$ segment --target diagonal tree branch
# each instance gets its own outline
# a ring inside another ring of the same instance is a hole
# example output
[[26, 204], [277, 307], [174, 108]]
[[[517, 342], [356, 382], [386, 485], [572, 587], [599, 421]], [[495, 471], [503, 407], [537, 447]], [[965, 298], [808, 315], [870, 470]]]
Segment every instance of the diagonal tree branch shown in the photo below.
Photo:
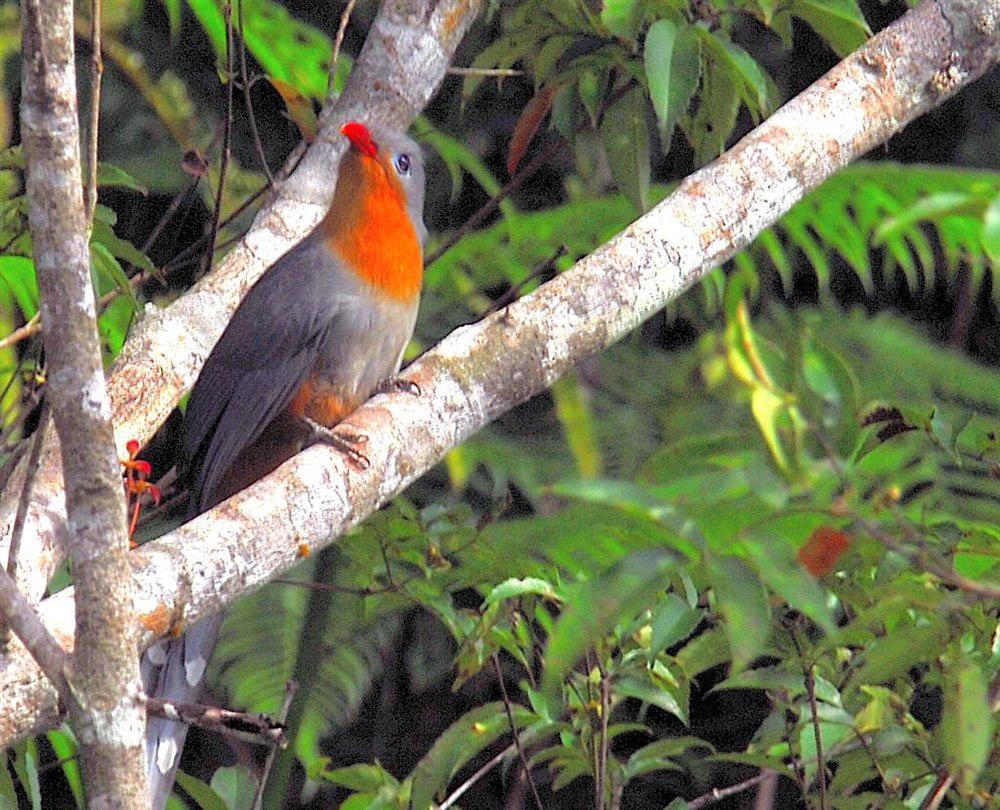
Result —
[[[73, 4], [71, 0], [24, 0], [22, 11], [24, 66], [20, 125], [27, 163], [26, 194], [44, 331], [48, 382], [46, 395], [60, 442], [71, 559], [76, 586], [75, 649], [70, 667], [58, 667], [67, 682], [63, 694], [83, 760], [83, 781], [90, 808], [141, 808], [149, 804], [144, 751], [145, 711], [139, 701], [139, 668], [124, 499], [96, 321], [96, 304], [90, 269], [88, 242], [89, 227], [82, 184], [73, 35]], [[53, 654], [54, 639], [45, 637], [47, 654]], [[12, 579], [4, 577], [5, 590], [16, 588]]]
[[[806, 193], [844, 165], [860, 157], [989, 68], [1000, 56], [1000, 10], [987, 11], [973, 0], [926, 0], [788, 104], [715, 162], [686, 179], [674, 194], [602, 247], [538, 291], [477, 323], [457, 330], [406, 371], [422, 390], [422, 397], [380, 395], [348, 419], [371, 439], [365, 451], [372, 465], [359, 473], [326, 447], [311, 447], [241, 494], [132, 555], [143, 645], [228, 604], [295, 564], [304, 542], [315, 550], [331, 542], [434, 465], [445, 452], [518, 403], [540, 391], [583, 359], [616, 341], [750, 241]], [[54, 693], [30, 659], [16, 651], [0, 673], [0, 745], [56, 722]], [[72, 625], [72, 596], [64, 591], [40, 603], [43, 621], [54, 630]]]
[[[119, 453], [129, 439], [148, 440], [186, 392], [243, 294], [264, 270], [310, 230], [320, 220], [332, 197], [339, 160], [346, 147], [338, 127], [353, 117], [405, 130], [433, 95], [442, 80], [457, 45], [483, 5], [482, 0], [386, 0], [374, 22], [341, 98], [328, 100], [321, 115], [319, 134], [294, 173], [276, 189], [273, 197], [259, 212], [250, 230], [210, 274], [178, 301], [161, 311], [148, 306], [146, 317], [135, 329], [113, 369], [108, 385]], [[52, 573], [64, 555], [67, 541], [65, 510], [57, 439], [52, 435], [45, 444], [22, 537], [20, 582], [31, 600], [40, 599]], [[21, 464], [0, 496], [0, 561], [5, 558], [26, 464]]]

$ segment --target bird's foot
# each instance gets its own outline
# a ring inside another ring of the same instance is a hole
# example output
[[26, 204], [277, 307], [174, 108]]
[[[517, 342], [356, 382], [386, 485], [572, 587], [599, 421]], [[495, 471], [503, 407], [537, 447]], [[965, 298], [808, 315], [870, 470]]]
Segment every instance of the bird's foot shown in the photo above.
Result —
[[401, 377], [390, 377], [379, 382], [375, 389], [374, 393], [377, 394], [407, 393], [413, 396], [421, 396], [421, 390], [419, 386], [411, 380]]
[[368, 435], [340, 426], [330, 429], [310, 419], [305, 419], [310, 428], [311, 432], [305, 443], [305, 448], [317, 444], [324, 444], [334, 448], [343, 455], [354, 468], [363, 471], [368, 469], [370, 465], [369, 459], [356, 448], [361, 445], [368, 444]]

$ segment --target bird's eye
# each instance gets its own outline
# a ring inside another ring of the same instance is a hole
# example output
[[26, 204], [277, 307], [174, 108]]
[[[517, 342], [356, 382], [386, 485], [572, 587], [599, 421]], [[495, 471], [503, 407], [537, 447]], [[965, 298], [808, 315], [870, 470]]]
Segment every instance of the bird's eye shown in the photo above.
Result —
[[395, 161], [394, 161], [396, 170], [402, 175], [408, 175], [411, 168], [411, 160], [408, 154], [404, 153], [396, 154]]

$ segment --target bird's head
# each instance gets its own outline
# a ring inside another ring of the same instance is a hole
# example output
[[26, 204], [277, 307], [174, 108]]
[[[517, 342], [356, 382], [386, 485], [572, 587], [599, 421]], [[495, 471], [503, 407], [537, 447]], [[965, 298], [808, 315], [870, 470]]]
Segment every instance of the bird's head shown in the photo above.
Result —
[[366, 192], [395, 193], [406, 209], [422, 244], [426, 238], [426, 229], [423, 223], [423, 211], [425, 184], [424, 162], [421, 147], [403, 133], [377, 127], [372, 127], [356, 121], [350, 121], [341, 128], [341, 132], [350, 142], [351, 146], [341, 165], [340, 173], [357, 174], [356, 180]]

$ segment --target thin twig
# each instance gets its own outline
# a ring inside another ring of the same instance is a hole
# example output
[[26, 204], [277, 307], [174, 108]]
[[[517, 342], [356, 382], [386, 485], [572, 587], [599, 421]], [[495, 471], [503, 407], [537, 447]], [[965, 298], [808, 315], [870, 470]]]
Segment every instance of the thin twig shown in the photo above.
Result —
[[750, 789], [762, 782], [775, 772], [766, 769], [755, 776], [734, 785], [725, 788], [715, 789], [687, 802], [688, 809], [695, 810]]
[[226, 175], [230, 156], [234, 95], [234, 84], [232, 8], [230, 0], [224, 3], [224, 14], [226, 22], [227, 97], [226, 116], [219, 176], [217, 188], [208, 248], [206, 252], [204, 272], [206, 275], [211, 269], [219, 227]]
[[879, 774], [884, 786], [889, 787], [890, 783], [886, 773], [879, 760], [875, 751], [866, 738], [864, 734], [855, 727], [853, 730], [858, 740], [868, 755], [871, 760], [873, 765]]
[[953, 783], [954, 779], [945, 769], [938, 776], [935, 782], [925, 797], [920, 806], [920, 810], [937, 810]]
[[147, 696], [144, 701], [148, 715], [199, 727], [209, 731], [251, 743], [271, 746], [276, 749], [288, 746], [283, 723], [262, 714], [247, 712], [241, 712], [195, 703], [180, 703]]
[[951, 569], [946, 562], [928, 550], [925, 541], [920, 535], [905, 519], [894, 511], [902, 530], [918, 549], [914, 551], [898, 541], [876, 524], [869, 521], [859, 514], [853, 515], [854, 519], [858, 522], [883, 545], [904, 557], [917, 567], [925, 569], [949, 585], [979, 597], [993, 600], [1000, 599], [1000, 585], [989, 582], [970, 579]]
[[774, 806], [774, 800], [778, 779], [778, 773], [775, 771], [765, 771], [763, 780], [758, 787], [754, 802], [754, 810], [773, 810]]
[[569, 248], [564, 244], [559, 246], [551, 256], [538, 263], [529, 272], [526, 277], [508, 289], [504, 294], [494, 301], [490, 308], [484, 313], [484, 317], [502, 309], [517, 300], [526, 286], [534, 280], [540, 280], [543, 273], [552, 267], [558, 259], [569, 253]]
[[92, 224], [97, 202], [98, 148], [99, 117], [103, 70], [101, 34], [101, 0], [92, 0], [92, 22], [91, 93], [91, 103], [88, 146], [89, 150], [89, 170], [85, 197], [86, 209], [85, 214], [89, 229]]
[[493, 68], [459, 67], [453, 66], [446, 69], [446, 74], [450, 75], [467, 76], [502, 77], [515, 77], [524, 75], [524, 71], [515, 69]]
[[331, 62], [329, 70], [328, 87], [328, 97], [332, 98], [335, 91], [335, 79], [341, 48], [348, 24], [357, 0], [349, 0], [341, 16], [333, 47]]
[[148, 253], [156, 241], [163, 229], [171, 220], [179, 207], [193, 194], [199, 183], [199, 179], [196, 179], [183, 190], [176, 193], [167, 209], [158, 221], [143, 244], [141, 249], [143, 253]]
[[[208, 242], [212, 238], [210, 234], [204, 234], [193, 243], [181, 251], [163, 266], [163, 271], [166, 275], [171, 271], [180, 267], [199, 252]], [[226, 227], [245, 211], [272, 186], [265, 184], [249, 197], [224, 220], [219, 223], [219, 229]], [[213, 253], [222, 246], [217, 248], [213, 247]]]
[[509, 697], [507, 692], [498, 654], [494, 651], [492, 658], [508, 720], [513, 736], [513, 741], [536, 806], [540, 810], [544, 809], [532, 776], [530, 767], [521, 744], [519, 731], [515, 723]]
[[815, 680], [814, 665], [810, 663], [804, 668], [805, 680], [816, 746], [820, 806], [821, 810], [827, 810], [826, 787], [826, 767], [823, 748], [821, 729], [818, 712], [818, 707], [815, 692]]
[[[272, 769], [278, 748], [277, 744], [269, 751], [265, 761], [264, 767], [260, 775], [252, 807], [256, 810], [261, 810], [263, 798], [268, 775]], [[283, 726], [286, 721], [292, 703], [299, 686], [298, 682], [290, 679], [286, 684], [284, 701], [280, 710], [277, 721]]]
[[513, 177], [456, 231], [449, 236], [426, 260], [426, 267], [430, 266], [468, 234], [477, 229], [499, 206], [502, 201], [522, 185], [542, 167], [547, 159], [565, 144], [562, 138], [555, 138], [531, 160], [520, 167]]
[[445, 799], [438, 807], [438, 810], [447, 810], [455, 804], [459, 798], [478, 782], [483, 777], [506, 757], [515, 750], [515, 746], [513, 743], [504, 749], [482, 766]]
[[246, 42], [243, 13], [244, 0], [239, 0], [238, 7], [238, 27], [240, 39], [240, 65], [243, 94], [253, 140], [264, 172], [269, 184], [273, 184], [274, 179], [267, 161], [258, 129], [250, 95], [251, 86], [248, 79], [246, 52]]
[[[609, 780], [608, 762], [610, 741], [608, 733], [608, 716], [610, 712], [610, 679], [598, 660], [598, 668], [601, 674], [601, 732], [600, 755], [601, 779], [602, 788], [606, 788]], [[602, 794], [598, 799], [603, 803], [604, 798]]]
[[[48, 399], [42, 406], [37, 427], [31, 442], [31, 448], [25, 471], [25, 476], [16, 512], [9, 545], [7, 568], [7, 574], [17, 587], [18, 580], [18, 569], [21, 539], [36, 474], [38, 470], [41, 451], [48, 423]], [[11, 642], [11, 627], [0, 617], [0, 652], [5, 651]]]
[[40, 312], [36, 312], [24, 325], [16, 329], [0, 340], [0, 351], [7, 348], [38, 333], [41, 329], [41, 323]]
[[822, 736], [815, 690], [815, 681], [814, 664], [806, 660], [796, 634], [794, 625], [790, 623], [786, 625], [790, 638], [802, 665], [816, 747], [817, 774], [818, 778], [820, 806], [821, 810], [827, 810], [826, 789], [826, 765], [823, 748]]

